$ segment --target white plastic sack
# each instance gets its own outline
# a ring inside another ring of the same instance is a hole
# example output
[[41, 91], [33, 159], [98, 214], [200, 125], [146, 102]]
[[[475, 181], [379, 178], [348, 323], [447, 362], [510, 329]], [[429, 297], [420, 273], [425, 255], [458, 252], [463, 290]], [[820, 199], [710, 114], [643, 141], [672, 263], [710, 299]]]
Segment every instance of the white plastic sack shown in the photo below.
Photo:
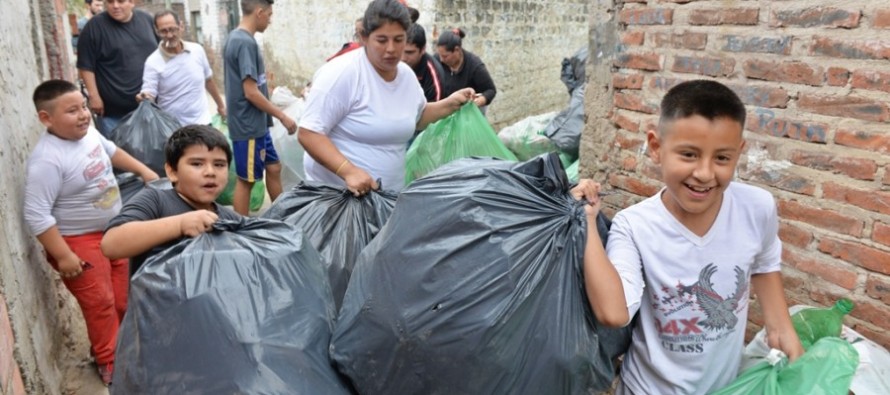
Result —
[[[859, 364], [849, 390], [856, 395], [885, 395], [890, 394], [890, 352], [881, 346], [848, 327], [844, 326], [840, 337], [850, 343], [859, 354]], [[766, 331], [762, 329], [755, 336], [745, 349], [740, 371], [743, 371], [765, 358], [769, 353], [770, 349], [766, 341]], [[789, 315], [801, 310], [812, 306], [797, 305], [789, 308]]]
[[[282, 165], [282, 172], [281, 177], [283, 189], [288, 190], [296, 186], [305, 179], [305, 172], [303, 166], [304, 151], [297, 138], [296, 134], [290, 135], [278, 119], [273, 119], [273, 125], [271, 129], [271, 136]], [[272, 100], [277, 106], [278, 103], [287, 104], [283, 109], [284, 113], [298, 123], [305, 109], [305, 101], [301, 98], [297, 98], [286, 87], [277, 87], [272, 94]]]
[[502, 129], [498, 132], [498, 136], [508, 149], [514, 153], [520, 161], [528, 160], [538, 155], [545, 153], [558, 151], [557, 147], [542, 133], [549, 124], [556, 116], [557, 112], [551, 112], [528, 117]]

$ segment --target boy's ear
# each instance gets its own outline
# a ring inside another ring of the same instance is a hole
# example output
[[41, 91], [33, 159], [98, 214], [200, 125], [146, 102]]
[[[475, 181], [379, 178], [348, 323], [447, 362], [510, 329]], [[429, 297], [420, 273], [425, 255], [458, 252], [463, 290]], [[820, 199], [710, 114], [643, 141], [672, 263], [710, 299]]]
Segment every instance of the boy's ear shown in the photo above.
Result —
[[171, 182], [172, 183], [176, 183], [178, 178], [176, 170], [174, 170], [170, 164], [166, 163], [165, 164], [164, 166], [165, 170], [166, 176]]
[[44, 110], [39, 110], [38, 113], [38, 117], [40, 121], [45, 127], [49, 128], [52, 126], [52, 122], [51, 117], [48, 111]]
[[660, 164], [660, 149], [661, 144], [659, 136], [657, 130], [649, 130], [647, 133], [647, 138], [648, 154], [651, 160], [656, 164]]

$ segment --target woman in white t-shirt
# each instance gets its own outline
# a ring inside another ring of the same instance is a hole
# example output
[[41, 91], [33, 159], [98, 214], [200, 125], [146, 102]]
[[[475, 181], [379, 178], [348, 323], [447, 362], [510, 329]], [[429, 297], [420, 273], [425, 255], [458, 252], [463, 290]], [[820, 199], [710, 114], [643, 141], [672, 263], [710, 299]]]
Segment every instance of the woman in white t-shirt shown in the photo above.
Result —
[[[338, 185], [344, 185], [358, 197], [380, 187], [395, 191], [403, 189], [405, 173], [405, 146], [416, 130], [423, 130], [427, 125], [455, 112], [475, 94], [471, 88], [463, 89], [438, 102], [428, 103], [412, 69], [401, 60], [410, 20], [407, 8], [397, 0], [373, 0], [364, 14], [362, 36], [365, 46], [336, 58], [322, 66], [314, 76], [305, 111], [300, 120], [298, 137], [306, 152], [304, 163], [307, 179]], [[376, 179], [382, 180], [382, 185], [377, 184]]]

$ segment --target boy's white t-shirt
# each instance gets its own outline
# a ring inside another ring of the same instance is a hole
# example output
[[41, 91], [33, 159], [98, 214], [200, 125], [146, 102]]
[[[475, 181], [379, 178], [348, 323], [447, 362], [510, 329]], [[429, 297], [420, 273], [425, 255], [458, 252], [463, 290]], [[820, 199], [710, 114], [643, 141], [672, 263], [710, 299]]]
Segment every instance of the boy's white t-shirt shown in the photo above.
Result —
[[[413, 71], [405, 63], [399, 62], [396, 78], [390, 82], [385, 81], [374, 68], [368, 59], [364, 49], [359, 49], [335, 58], [318, 70], [314, 77], [304, 113], [299, 122], [301, 128], [326, 135], [348, 160], [358, 167], [365, 170], [373, 179], [382, 179], [382, 189], [398, 191], [403, 188], [405, 176], [405, 156], [408, 142], [413, 136], [415, 127], [426, 104], [426, 99]], [[345, 185], [343, 180], [320, 164], [307, 154], [303, 157], [307, 179], [338, 185]]]
[[662, 192], [618, 213], [613, 220], [607, 243], [607, 254], [621, 277], [630, 314], [640, 313], [633, 331], [633, 341], [623, 363], [621, 377], [624, 384], [633, 394], [705, 394], [724, 387], [736, 377], [742, 355], [748, 308], [750, 278], [752, 274], [780, 271], [782, 245], [778, 237], [778, 221], [776, 205], [770, 193], [754, 186], [733, 182], [725, 191], [719, 214], [707, 235], [700, 237], [691, 232], [668, 211], [661, 199]]
[[119, 189], [113, 172], [110, 158], [115, 154], [117, 147], [90, 126], [86, 136], [76, 141], [62, 139], [48, 132], [41, 136], [27, 162], [24, 210], [25, 221], [34, 235], [40, 235], [56, 224], [62, 236], [83, 234], [103, 231], [106, 225], [121, 209]]

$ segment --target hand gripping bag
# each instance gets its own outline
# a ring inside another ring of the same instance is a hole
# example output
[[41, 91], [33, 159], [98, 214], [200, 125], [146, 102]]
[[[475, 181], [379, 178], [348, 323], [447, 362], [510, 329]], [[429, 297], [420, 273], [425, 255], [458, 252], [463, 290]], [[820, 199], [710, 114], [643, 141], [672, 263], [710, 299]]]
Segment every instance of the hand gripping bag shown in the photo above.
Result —
[[346, 382], [342, 381], [330, 363], [328, 348], [335, 313], [329, 285], [321, 264], [321, 257], [297, 228], [279, 221], [246, 218], [241, 221], [219, 221], [210, 231], [195, 238], [187, 238], [148, 260], [131, 279], [129, 305], [119, 333], [112, 394], [350, 394]]
[[445, 164], [453, 160], [475, 156], [484, 157], [492, 157], [509, 160], [516, 161], [516, 157], [501, 141], [477, 106], [473, 102], [469, 102], [460, 108], [457, 112], [430, 125], [416, 138], [406, 154], [406, 185]]
[[[603, 329], [595, 320], [584, 293], [582, 259], [586, 238], [586, 218], [582, 203], [570, 197], [568, 183], [557, 156], [552, 154], [521, 163], [484, 159], [462, 159], [445, 166], [403, 190], [388, 223], [362, 253], [351, 278], [332, 338], [332, 359], [361, 394], [442, 395], [473, 394], [495, 395], [588, 394], [609, 388], [614, 377], [612, 359], [625, 351], [630, 339], [629, 329]], [[596, 220], [601, 235], [606, 236], [607, 220], [602, 216]]]
[[161, 176], [166, 174], [164, 167], [165, 163], [165, 145], [167, 140], [182, 124], [172, 115], [163, 111], [159, 106], [149, 100], [143, 100], [134, 111], [123, 117], [120, 123], [109, 135], [109, 139], [126, 152]]
[[397, 194], [385, 191], [373, 191], [361, 197], [356, 197], [344, 187], [327, 185], [310, 181], [305, 182], [282, 194], [265, 212], [261, 217], [280, 220], [302, 229], [308, 240], [321, 253], [333, 293], [335, 307], [339, 309], [352, 271], [361, 251], [377, 234], [389, 218], [396, 201]]

